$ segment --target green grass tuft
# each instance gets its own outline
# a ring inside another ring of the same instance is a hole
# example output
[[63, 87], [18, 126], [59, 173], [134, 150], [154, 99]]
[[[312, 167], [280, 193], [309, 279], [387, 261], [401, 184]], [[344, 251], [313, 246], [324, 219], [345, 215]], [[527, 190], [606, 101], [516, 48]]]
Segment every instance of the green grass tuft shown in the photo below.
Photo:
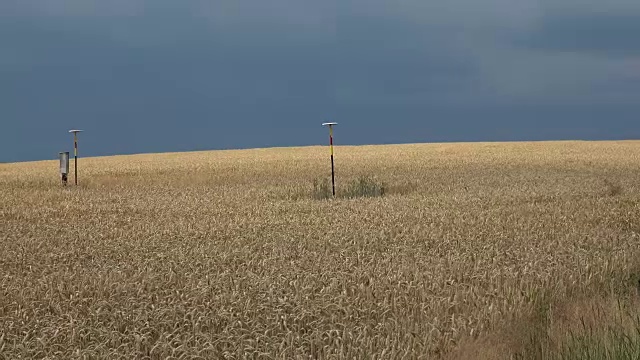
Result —
[[[379, 197], [384, 196], [387, 191], [387, 186], [382, 182], [371, 176], [363, 175], [348, 183], [344, 190], [338, 189], [336, 197], [343, 198]], [[331, 180], [326, 178], [316, 178], [313, 183], [312, 198], [318, 200], [325, 200], [333, 197]]]

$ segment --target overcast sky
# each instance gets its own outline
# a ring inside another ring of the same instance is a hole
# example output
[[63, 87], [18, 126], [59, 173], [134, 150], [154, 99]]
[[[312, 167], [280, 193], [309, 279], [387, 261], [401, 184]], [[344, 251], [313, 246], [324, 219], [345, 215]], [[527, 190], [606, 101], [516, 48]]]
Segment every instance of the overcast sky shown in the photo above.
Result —
[[327, 133], [320, 125], [323, 121], [339, 121], [335, 139], [338, 144], [559, 139], [627, 139], [640, 137], [640, 0], [313, 0], [1, 0], [0, 9], [0, 162], [55, 158], [58, 152], [71, 150], [70, 127], [87, 130], [81, 135], [80, 150], [83, 156], [210, 149], [325, 144]]

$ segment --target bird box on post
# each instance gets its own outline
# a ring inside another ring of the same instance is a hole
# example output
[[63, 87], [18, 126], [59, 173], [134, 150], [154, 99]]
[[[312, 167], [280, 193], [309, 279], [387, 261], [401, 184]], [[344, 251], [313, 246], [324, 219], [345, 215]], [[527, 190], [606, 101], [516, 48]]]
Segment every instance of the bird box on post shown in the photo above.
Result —
[[67, 181], [69, 170], [69, 152], [60, 152], [59, 154], [60, 166], [60, 171], [62, 183], [62, 185], [66, 186], [67, 185]]

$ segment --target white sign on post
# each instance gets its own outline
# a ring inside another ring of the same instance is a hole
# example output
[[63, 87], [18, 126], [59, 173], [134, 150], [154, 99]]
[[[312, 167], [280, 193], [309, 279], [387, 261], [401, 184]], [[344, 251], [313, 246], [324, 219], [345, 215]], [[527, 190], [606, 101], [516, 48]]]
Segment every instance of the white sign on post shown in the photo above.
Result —
[[60, 164], [60, 173], [63, 174], [68, 174], [69, 172], [69, 152], [61, 152], [60, 154], [59, 152]]
[[67, 178], [69, 171], [69, 152], [60, 152], [59, 154], [60, 166], [60, 171], [62, 179], [62, 184], [65, 185], [67, 184]]

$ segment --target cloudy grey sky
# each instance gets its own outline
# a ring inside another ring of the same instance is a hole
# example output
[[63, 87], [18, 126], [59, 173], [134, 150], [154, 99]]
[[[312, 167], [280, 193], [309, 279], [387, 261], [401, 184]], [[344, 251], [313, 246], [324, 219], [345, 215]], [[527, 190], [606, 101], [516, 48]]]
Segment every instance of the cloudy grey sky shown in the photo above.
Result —
[[326, 131], [319, 126], [323, 121], [339, 121], [336, 137], [337, 144], [560, 139], [624, 139], [640, 137], [640, 6], [639, 0], [335, 0], [327, 1], [289, 0], [1, 0], [0, 9], [0, 162], [54, 158], [58, 151], [71, 149], [68, 128], [82, 128], [81, 155], [87, 156], [129, 153], [319, 144], [326, 143]]

